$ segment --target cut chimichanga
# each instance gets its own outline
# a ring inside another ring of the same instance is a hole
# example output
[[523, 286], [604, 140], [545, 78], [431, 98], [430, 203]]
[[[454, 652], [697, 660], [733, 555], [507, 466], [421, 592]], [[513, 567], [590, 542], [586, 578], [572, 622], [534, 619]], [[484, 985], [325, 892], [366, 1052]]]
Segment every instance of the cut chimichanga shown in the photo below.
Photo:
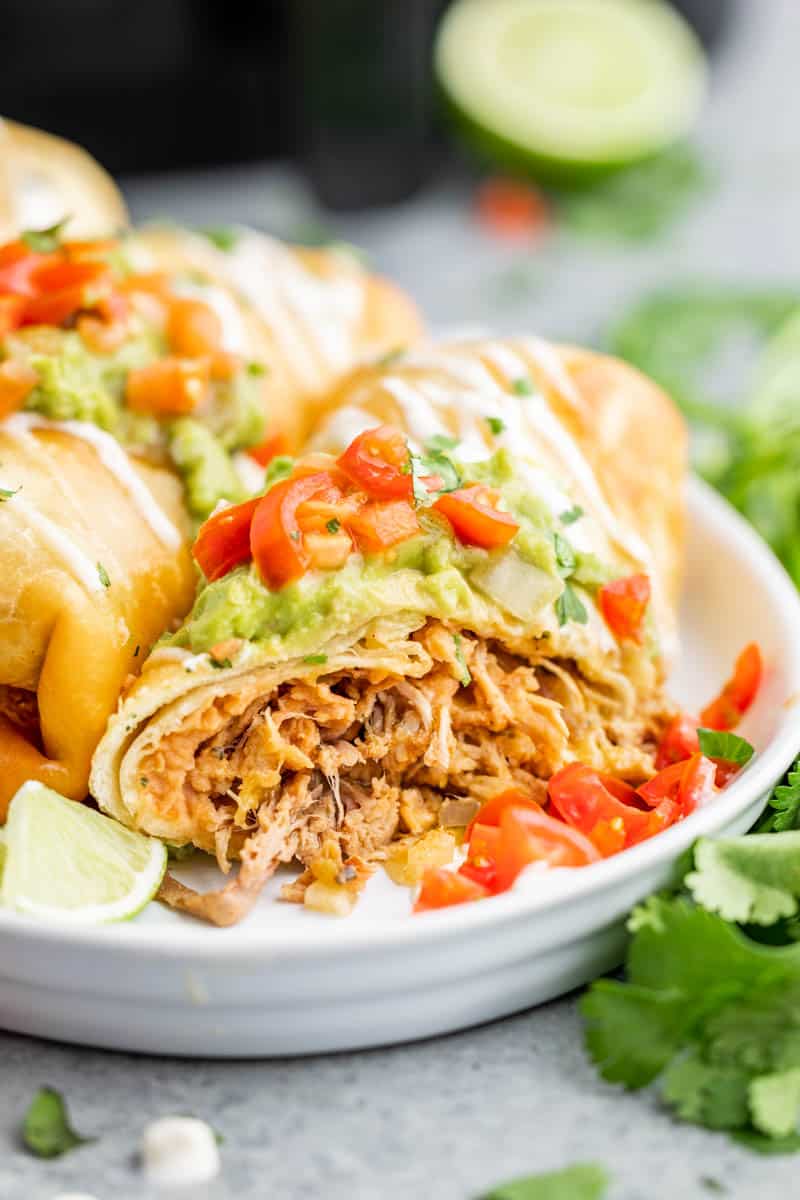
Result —
[[0, 599], [0, 823], [12, 794], [28, 779], [37, 779], [75, 800], [86, 796], [90, 760], [127, 675], [137, 669], [155, 638], [190, 606], [195, 584], [179, 481], [165, 470], [129, 459], [115, 440], [92, 425], [69, 421], [56, 428], [22, 413], [0, 423], [0, 568], [4, 582]]
[[[552, 773], [574, 759], [635, 783], [652, 773], [656, 744], [673, 709], [663, 690], [663, 646], [673, 635], [672, 601], [681, 551], [685, 435], [665, 396], [619, 363], [550, 351], [568, 374], [573, 417], [545, 397], [529, 420], [524, 457], [502, 450], [471, 462], [440, 428], [442, 416], [416, 402], [418, 451], [412, 454], [401, 430], [386, 425], [361, 434], [337, 457], [318, 452], [282, 466], [262, 499], [219, 512], [201, 530], [194, 552], [208, 580], [183, 627], [154, 651], [114, 717], [93, 761], [92, 792], [104, 810], [136, 829], [215, 853], [223, 870], [240, 858], [239, 875], [220, 891], [202, 896], [171, 882], [163, 898], [187, 911], [225, 925], [242, 917], [279, 862], [340, 861], [339, 884], [346, 888], [397, 835], [465, 821], [483, 800], [512, 783], [543, 799]], [[533, 354], [525, 374], [506, 379], [484, 367], [485, 422], [510, 421], [512, 408], [534, 403]], [[613, 454], [588, 443], [604, 427], [617, 455], [637, 456], [641, 467], [620, 466], [614, 487]], [[664, 436], [636, 441], [637, 423], [657, 422]], [[644, 493], [646, 477], [652, 489], [671, 491], [654, 505]], [[359, 382], [361, 411], [369, 401], [368, 375]]]

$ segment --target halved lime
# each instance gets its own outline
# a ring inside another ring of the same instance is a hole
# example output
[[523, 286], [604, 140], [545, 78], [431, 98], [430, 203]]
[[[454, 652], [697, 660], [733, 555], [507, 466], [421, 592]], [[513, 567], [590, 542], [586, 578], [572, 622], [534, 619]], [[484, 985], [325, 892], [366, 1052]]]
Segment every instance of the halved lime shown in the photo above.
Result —
[[701, 45], [684, 19], [662, 0], [455, 0], [444, 16], [437, 35], [435, 61], [437, 77], [456, 121], [475, 148], [504, 165], [544, 178], [581, 180], [647, 158], [684, 136], [696, 118], [706, 87], [706, 61]]
[[30, 781], [23, 785], [12, 800], [4, 834], [5, 861], [0, 888], [0, 901], [4, 905], [35, 916], [62, 922], [97, 924], [132, 918], [155, 896], [166, 870], [167, 852], [163, 843], [135, 832], [81, 804], [69, 800], [39, 783]]

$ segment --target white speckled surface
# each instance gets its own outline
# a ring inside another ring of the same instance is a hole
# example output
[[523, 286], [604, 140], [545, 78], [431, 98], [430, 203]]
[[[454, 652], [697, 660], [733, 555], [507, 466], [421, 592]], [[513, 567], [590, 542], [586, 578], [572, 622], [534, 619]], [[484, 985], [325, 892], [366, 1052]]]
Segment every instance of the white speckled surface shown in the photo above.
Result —
[[[158, 1114], [190, 1112], [210, 1121], [226, 1138], [220, 1182], [191, 1192], [193, 1200], [470, 1200], [503, 1178], [593, 1158], [606, 1163], [616, 1179], [610, 1200], [698, 1200], [715, 1194], [702, 1180], [716, 1179], [735, 1200], [768, 1200], [797, 1192], [798, 1160], [754, 1156], [719, 1136], [672, 1122], [651, 1098], [627, 1095], [603, 1085], [584, 1060], [574, 1000], [567, 1000], [454, 1037], [385, 1051], [285, 1062], [192, 1063], [95, 1053], [0, 1034], [0, 1191], [1, 1200], [50, 1200], [61, 1191], [89, 1192], [100, 1200], [159, 1200], [145, 1188], [133, 1156], [144, 1124]], [[645, 287], [691, 274], [735, 279], [800, 281], [798, 114], [800, 110], [800, 4], [795, 0], [740, 0], [742, 21], [719, 63], [700, 139], [719, 166], [719, 186], [668, 238], [652, 246], [610, 247], [561, 240], [529, 264], [538, 281], [509, 300], [509, 272], [518, 269], [517, 251], [502, 251], [475, 232], [453, 186], [443, 185], [400, 211], [335, 223], [337, 233], [367, 246], [380, 266], [412, 289], [437, 325], [492, 323], [580, 340], [594, 338], [616, 311]], [[203, 223], [237, 218], [289, 234], [303, 218], [305, 197], [290, 176], [250, 168], [208, 178], [132, 182], [127, 189], [136, 217], [161, 214]], [[15, 1128], [36, 1086], [47, 1083], [66, 1092], [78, 1130], [100, 1138], [57, 1163], [43, 1164], [18, 1151]]]

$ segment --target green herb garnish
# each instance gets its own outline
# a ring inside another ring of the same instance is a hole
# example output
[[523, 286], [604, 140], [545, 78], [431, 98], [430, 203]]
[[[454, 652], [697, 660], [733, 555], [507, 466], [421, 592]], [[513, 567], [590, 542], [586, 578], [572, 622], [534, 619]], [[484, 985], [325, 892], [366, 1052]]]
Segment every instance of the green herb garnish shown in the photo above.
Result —
[[553, 539], [557, 565], [561, 575], [566, 578], [574, 572], [577, 560], [572, 545], [563, 535], [556, 531], [553, 535]]
[[294, 458], [286, 455], [279, 455], [272, 459], [267, 466], [265, 474], [265, 486], [268, 487], [272, 484], [289, 476], [294, 468]]
[[398, 346], [389, 350], [377, 358], [374, 364], [376, 368], [383, 369], [393, 365], [405, 355], [407, 348], [404, 346]]
[[225, 669], [233, 667], [232, 661], [229, 657], [225, 657], [219, 660], [210, 654], [209, 658], [211, 666], [216, 669]]
[[450, 435], [440, 434], [434, 434], [425, 443], [425, 450], [426, 454], [431, 454], [439, 452], [445, 452], [455, 448], [459, 443], [459, 439]]
[[35, 1156], [48, 1159], [56, 1158], [81, 1145], [95, 1140], [78, 1135], [71, 1126], [65, 1101], [59, 1092], [49, 1087], [43, 1087], [36, 1094], [28, 1109], [23, 1122], [22, 1139], [27, 1149]]
[[205, 228], [198, 231], [204, 236], [218, 249], [225, 252], [230, 252], [234, 250], [241, 236], [239, 231], [233, 227], [227, 226], [219, 226], [221, 227]]
[[67, 217], [47, 228], [40, 230], [29, 230], [21, 233], [21, 240], [28, 248], [37, 253], [47, 254], [57, 251], [61, 245], [63, 230], [71, 218]]
[[505, 423], [501, 418], [492, 416], [486, 417], [486, 422], [492, 434], [498, 436], [503, 433], [506, 427]]
[[15, 496], [21, 489], [21, 487], [13, 489], [0, 488], [0, 502], [9, 500]]
[[734, 733], [727, 731], [719, 731], [702, 727], [697, 730], [700, 750], [705, 756], [742, 766], [749, 762], [754, 752], [753, 746], [745, 739]]
[[303, 662], [310, 665], [324, 665], [328, 660], [327, 654], [323, 653], [319, 653], [315, 654], [311, 654], [307, 655], [303, 658]]
[[341, 522], [336, 518], [332, 518], [326, 522], [326, 528], [330, 534], [335, 534], [341, 529]]
[[556, 1171], [516, 1179], [493, 1189], [485, 1196], [483, 1200], [603, 1200], [610, 1183], [609, 1177], [604, 1168], [597, 1164], [579, 1164]]
[[110, 587], [111, 583], [109, 576], [103, 564], [99, 562], [96, 565], [99, 579], [103, 587], [107, 589]]
[[564, 590], [555, 602], [555, 609], [559, 625], [563, 626], [571, 620], [581, 624], [588, 623], [588, 614], [583, 602], [569, 583], [565, 583]]
[[468, 686], [471, 682], [472, 678], [464, 657], [462, 639], [461, 635], [457, 633], [453, 635], [454, 647], [454, 655], [461, 672], [460, 679], [462, 686]]
[[267, 367], [263, 363], [256, 361], [250, 361], [247, 365], [246, 371], [249, 376], [257, 378], [262, 377], [267, 374]]
[[571, 525], [583, 517], [584, 511], [581, 506], [577, 504], [560, 514], [560, 520], [563, 525]]
[[533, 386], [531, 381], [527, 376], [522, 376], [512, 381], [512, 390], [516, 395], [525, 396], [533, 394]]

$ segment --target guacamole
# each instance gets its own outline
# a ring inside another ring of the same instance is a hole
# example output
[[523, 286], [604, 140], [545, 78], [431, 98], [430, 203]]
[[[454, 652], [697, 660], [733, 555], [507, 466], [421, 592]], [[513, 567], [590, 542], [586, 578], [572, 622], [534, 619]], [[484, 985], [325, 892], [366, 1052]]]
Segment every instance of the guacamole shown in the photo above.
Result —
[[[413, 627], [429, 617], [480, 627], [534, 624], [575, 583], [590, 590], [595, 586], [591, 569], [581, 578], [582, 556], [574, 553], [556, 517], [524, 487], [507, 452], [501, 451], [485, 463], [469, 465], [467, 477], [499, 487], [505, 505], [521, 526], [507, 547], [490, 551], [465, 546], [455, 538], [448, 523], [429, 507], [416, 509], [422, 532], [383, 554], [365, 557], [354, 552], [342, 568], [326, 571], [314, 571], [274, 592], [262, 582], [254, 565], [242, 566], [201, 588], [194, 609], [181, 630], [170, 639], [171, 644], [202, 652], [233, 637], [256, 643], [269, 655], [278, 658], [301, 656], [315, 650], [327, 640], [381, 617], [403, 617]], [[613, 571], [596, 561], [589, 564], [596, 574], [611, 577]]]

